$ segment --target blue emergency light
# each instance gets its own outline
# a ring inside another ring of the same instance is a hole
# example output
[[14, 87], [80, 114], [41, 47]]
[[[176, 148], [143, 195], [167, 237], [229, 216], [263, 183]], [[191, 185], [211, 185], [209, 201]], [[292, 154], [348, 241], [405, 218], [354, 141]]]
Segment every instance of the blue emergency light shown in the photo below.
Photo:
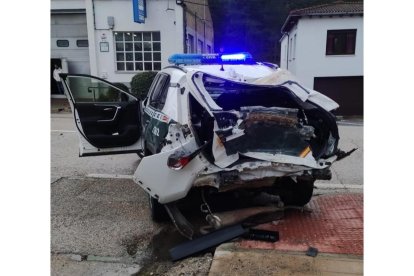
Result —
[[225, 54], [221, 55], [221, 60], [224, 61], [245, 61], [249, 54], [251, 59], [251, 55], [248, 53], [239, 53], [237, 54]]
[[169, 57], [168, 61], [172, 64], [200, 65], [203, 64], [253, 64], [254, 62], [253, 58], [251, 54], [246, 52], [241, 53], [227, 54], [216, 54], [218, 53], [210, 54], [174, 54]]

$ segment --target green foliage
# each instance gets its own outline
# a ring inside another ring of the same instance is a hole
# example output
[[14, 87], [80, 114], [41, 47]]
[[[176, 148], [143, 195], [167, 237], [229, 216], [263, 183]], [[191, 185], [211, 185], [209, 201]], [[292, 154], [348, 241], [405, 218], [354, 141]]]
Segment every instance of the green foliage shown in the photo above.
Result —
[[132, 78], [131, 83], [131, 93], [136, 96], [140, 99], [144, 99], [146, 96], [155, 76], [156, 76], [157, 72], [149, 71], [147, 72], [141, 72], [137, 74]]
[[123, 83], [113, 83], [114, 86], [124, 91], [129, 92], [129, 88]]

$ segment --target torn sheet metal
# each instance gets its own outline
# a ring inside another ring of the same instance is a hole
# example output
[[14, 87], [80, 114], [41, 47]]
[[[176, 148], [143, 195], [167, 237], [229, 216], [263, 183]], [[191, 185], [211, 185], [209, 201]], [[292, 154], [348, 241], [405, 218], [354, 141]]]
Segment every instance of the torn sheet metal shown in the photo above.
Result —
[[187, 66], [188, 71], [198, 71], [221, 78], [231, 78], [236, 81], [252, 83], [251, 82], [264, 77], [275, 71], [272, 68], [258, 64], [254, 64], [242, 65], [244, 64], [232, 65], [228, 64], [224, 65], [224, 71], [221, 71], [222, 65], [210, 64], [212, 65], [199, 65]]
[[[288, 71], [279, 68], [276, 71], [265, 77], [257, 79], [249, 84], [269, 86], [282, 86], [286, 88], [298, 97], [304, 102], [307, 100], [316, 104], [326, 110], [331, 111], [338, 108], [340, 106], [336, 102], [322, 94], [314, 90], [304, 86]], [[216, 110], [214, 111], [222, 110], [222, 108], [216, 104], [204, 87], [203, 78], [203, 72], [190, 71], [187, 75], [188, 84], [193, 95], [202, 106], [212, 115], [211, 110]], [[246, 83], [245, 81], [240, 83]], [[236, 80], [231, 80], [236, 82]]]
[[310, 153], [305, 158], [280, 154], [273, 154], [261, 152], [247, 152], [242, 154], [242, 155], [262, 160], [278, 163], [293, 164], [305, 166], [311, 168], [318, 169], [322, 169], [331, 166], [332, 162], [336, 160], [336, 156], [333, 156], [327, 159], [321, 159], [316, 161]]
[[304, 175], [302, 174], [307, 171], [311, 174], [311, 168], [305, 166], [290, 164], [278, 163], [274, 163], [267, 161], [258, 161], [249, 161], [225, 168], [221, 169], [221, 168], [209, 166], [206, 170], [202, 171], [195, 180], [193, 185], [198, 187], [205, 186], [211, 186], [221, 190], [230, 190], [241, 186], [246, 187], [264, 187], [273, 185], [275, 177], [294, 176]]
[[174, 153], [178, 151], [187, 152], [192, 152], [198, 148], [197, 142], [193, 136], [186, 134], [188, 126], [177, 124], [171, 124], [169, 127], [169, 132], [166, 139], [167, 143], [162, 149], [160, 153], [144, 157], [138, 166], [137, 170], [135, 171], [133, 179], [137, 183], [153, 197], [157, 199], [162, 204], [174, 201], [182, 198], [187, 194], [191, 187], [194, 180], [201, 171], [206, 167], [208, 163], [201, 154], [192, 159], [184, 168], [178, 171], [170, 169], [167, 165], [169, 157]]
[[[183, 198], [188, 193], [197, 174], [205, 168], [205, 164], [199, 157], [195, 157], [189, 164], [179, 171], [172, 170], [166, 165], [169, 157], [173, 152], [171, 151], [161, 152], [161, 153], [149, 156], [143, 158], [134, 174], [133, 180], [137, 183], [153, 197], [158, 199], [159, 202], [163, 204]], [[188, 146], [188, 143], [194, 143], [194, 141], [189, 141], [183, 146]]]
[[292, 173], [305, 170], [310, 169], [310, 168], [300, 165], [291, 164], [277, 163], [273, 163], [269, 161], [257, 160], [250, 160], [252, 161], [247, 161], [240, 163], [224, 168], [220, 168], [216, 166], [212, 165], [207, 166], [205, 170], [199, 174], [201, 175], [199, 176], [213, 174], [222, 171], [237, 171], [241, 173], [249, 171], [253, 171], [263, 169], [268, 169], [274, 171], [278, 171], [284, 173]]
[[300, 85], [298, 79], [288, 71], [283, 69], [277, 69], [277, 70], [265, 77], [256, 80], [251, 84], [262, 85], [270, 85], [275, 86], [282, 85], [287, 88], [291, 91], [303, 101], [307, 100], [309, 96], [309, 92]]
[[298, 79], [290, 72], [286, 70], [280, 68], [265, 77], [259, 78], [252, 82], [252, 84], [261, 85], [279, 85], [288, 81], [293, 81], [298, 82]]
[[281, 166], [280, 169], [272, 167], [268, 167], [270, 168], [262, 168], [254, 170], [244, 170], [239, 176], [240, 180], [243, 181], [253, 181], [253, 180], [269, 178], [282, 177], [288, 175], [292, 175], [295, 173], [301, 173], [308, 168], [301, 167], [297, 167], [288, 171], [284, 170], [283, 170]]
[[256, 80], [251, 84], [264, 85], [281, 85], [287, 88], [291, 91], [303, 101], [308, 100], [320, 106], [326, 110], [331, 111], [338, 108], [340, 106], [336, 102], [324, 95], [312, 89], [306, 87], [302, 85], [298, 79], [292, 74], [288, 71], [280, 68], [279, 69], [265, 77]]
[[324, 95], [314, 90], [310, 89], [308, 89], [310, 92], [308, 100], [320, 106], [325, 109], [325, 110], [330, 111], [337, 109], [339, 106], [339, 104], [335, 102], [335, 101]]
[[309, 92], [296, 82], [290, 81], [288, 81], [284, 83], [281, 85], [285, 87], [288, 89], [292, 92], [304, 102], [309, 99]]
[[192, 72], [188, 72], [186, 76], [187, 80], [187, 84], [189, 88], [190, 92], [194, 97], [210, 114], [212, 117], [212, 114], [210, 110], [222, 110], [222, 108], [216, 104], [216, 102], [211, 98], [209, 94], [204, 87], [203, 80], [203, 74], [202, 72], [198, 72], [190, 71]]
[[[226, 150], [219, 136], [215, 133], [213, 139], [212, 149], [213, 155], [215, 159], [215, 165], [216, 165], [221, 168], [224, 168], [232, 164], [237, 161], [239, 157], [238, 153], [233, 154], [229, 155], [226, 152]], [[214, 125], [214, 130], [218, 129], [217, 123], [215, 120]]]
[[[312, 126], [302, 125], [298, 120], [298, 109], [292, 108], [251, 106], [247, 107], [241, 107], [239, 111], [230, 111], [212, 112], [215, 118], [214, 131], [213, 152], [215, 160], [215, 164], [221, 168], [224, 168], [232, 164], [239, 159], [239, 154], [243, 154], [249, 152], [262, 152], [274, 155], [277, 154], [278, 158], [270, 160], [268, 156], [258, 155], [254, 157], [251, 155], [244, 155], [256, 159], [276, 162], [289, 163], [280, 156], [299, 156], [300, 159], [309, 155], [309, 140], [314, 134], [314, 129]], [[314, 168], [319, 166], [308, 161], [292, 164], [307, 165]], [[295, 161], [293, 158], [288, 161]], [[307, 153], [303, 153], [307, 148]]]

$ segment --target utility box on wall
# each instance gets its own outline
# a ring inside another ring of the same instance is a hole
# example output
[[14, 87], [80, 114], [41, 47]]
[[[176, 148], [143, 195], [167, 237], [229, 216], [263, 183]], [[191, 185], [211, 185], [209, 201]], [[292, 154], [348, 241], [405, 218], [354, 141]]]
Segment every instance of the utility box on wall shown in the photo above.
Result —
[[108, 16], [107, 19], [109, 29], [113, 29], [115, 25], [115, 20], [113, 16]]

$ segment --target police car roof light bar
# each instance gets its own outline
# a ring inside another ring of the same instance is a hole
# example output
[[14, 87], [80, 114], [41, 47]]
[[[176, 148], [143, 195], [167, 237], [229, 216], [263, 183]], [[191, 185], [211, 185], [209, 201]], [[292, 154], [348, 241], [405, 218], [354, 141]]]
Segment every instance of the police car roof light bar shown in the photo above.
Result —
[[179, 64], [191, 65], [214, 64], [251, 64], [255, 63], [253, 59], [251, 54], [246, 52], [241, 53], [227, 54], [219, 54], [215, 53], [211, 54], [174, 54], [170, 56], [168, 60], [170, 64], [174, 64], [178, 65]]

